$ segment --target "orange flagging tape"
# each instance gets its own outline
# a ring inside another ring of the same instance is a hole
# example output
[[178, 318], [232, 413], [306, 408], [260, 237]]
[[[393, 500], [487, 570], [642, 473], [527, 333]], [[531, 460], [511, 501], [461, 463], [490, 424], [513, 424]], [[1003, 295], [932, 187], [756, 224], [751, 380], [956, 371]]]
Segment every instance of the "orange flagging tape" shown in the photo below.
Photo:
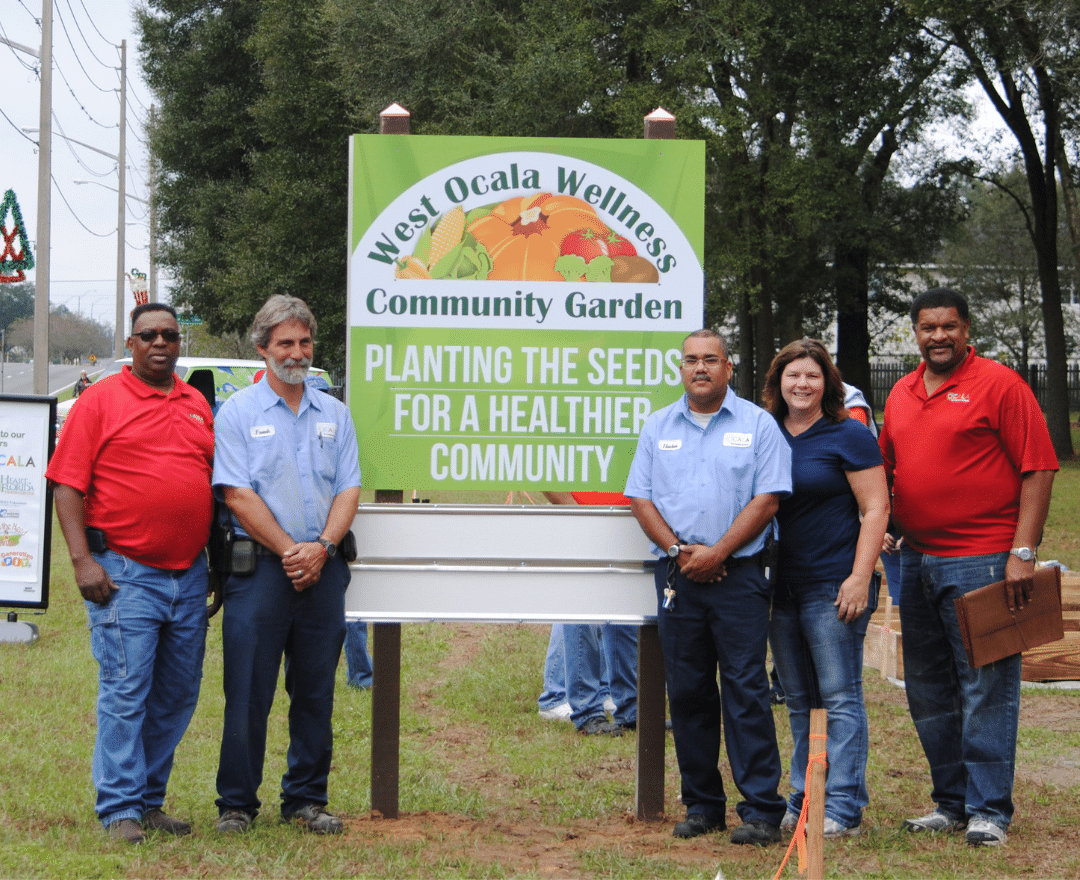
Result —
[[[793, 850], [798, 850], [797, 871], [800, 875], [806, 871], [805, 861], [806, 857], [806, 835], [805, 828], [807, 820], [809, 800], [804, 790], [804, 794], [800, 814], [789, 845], [782, 861], [773, 879], [778, 880], [790, 858]], [[823, 752], [811, 753], [808, 757], [806, 779], [810, 778], [810, 769], [816, 762], [827, 766], [827, 753]], [[826, 740], [826, 736], [818, 735], [810, 735], [811, 740]]]

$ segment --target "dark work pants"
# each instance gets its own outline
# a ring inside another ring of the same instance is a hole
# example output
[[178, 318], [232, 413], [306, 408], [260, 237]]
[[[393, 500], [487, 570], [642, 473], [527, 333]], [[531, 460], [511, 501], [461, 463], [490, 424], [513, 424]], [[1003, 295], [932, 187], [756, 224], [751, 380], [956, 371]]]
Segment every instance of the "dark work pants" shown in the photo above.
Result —
[[340, 556], [327, 560], [318, 583], [302, 592], [296, 592], [277, 557], [260, 555], [255, 573], [247, 577], [229, 576], [225, 585], [222, 626], [224, 674], [225, 714], [217, 782], [219, 812], [234, 809], [257, 814], [260, 804], [257, 793], [262, 780], [268, 720], [274, 699], [281, 661], [285, 657], [285, 687], [290, 699], [288, 769], [282, 780], [282, 814], [287, 816], [309, 803], [327, 804], [327, 780], [332, 758], [332, 717], [335, 677], [345, 633], [344, 596], [351, 574]]
[[770, 700], [766, 656], [771, 589], [758, 563], [734, 566], [718, 583], [693, 583], [677, 572], [674, 609], [663, 609], [663, 592], [667, 578], [667, 560], [657, 562], [658, 625], [664, 659], [673, 733], [682, 783], [682, 800], [689, 814], [702, 814], [715, 821], [725, 817], [726, 797], [718, 765], [722, 732], [734, 782], [743, 798], [736, 806], [741, 821], [761, 820], [777, 826], [785, 813], [785, 802], [778, 792], [781, 767]]

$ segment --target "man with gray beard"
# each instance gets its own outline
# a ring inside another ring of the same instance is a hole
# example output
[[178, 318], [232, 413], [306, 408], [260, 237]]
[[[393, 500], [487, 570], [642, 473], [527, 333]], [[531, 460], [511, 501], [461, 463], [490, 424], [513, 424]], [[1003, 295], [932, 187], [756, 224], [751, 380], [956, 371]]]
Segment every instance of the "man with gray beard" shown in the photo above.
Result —
[[337, 547], [352, 525], [361, 489], [357, 441], [349, 412], [341, 402], [305, 384], [312, 359], [317, 322], [305, 303], [297, 297], [274, 295], [255, 316], [251, 337], [268, 368], [264, 380], [229, 397], [217, 416], [213, 491], [228, 507], [238, 549], [224, 587], [223, 638], [225, 714], [217, 782], [218, 832], [246, 832], [259, 811], [268, 719], [283, 655], [286, 662], [285, 686], [290, 699], [288, 768], [281, 785], [281, 818], [317, 834], [341, 833], [342, 821], [327, 811], [327, 783], [332, 757], [332, 714], [335, 676], [345, 632], [344, 596], [351, 574]]

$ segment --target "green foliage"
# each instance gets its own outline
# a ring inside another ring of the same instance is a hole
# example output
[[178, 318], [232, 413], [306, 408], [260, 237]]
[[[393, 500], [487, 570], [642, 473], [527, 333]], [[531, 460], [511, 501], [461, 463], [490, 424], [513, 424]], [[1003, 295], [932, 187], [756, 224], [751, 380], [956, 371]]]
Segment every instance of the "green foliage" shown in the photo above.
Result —
[[0, 287], [0, 329], [8, 330], [16, 321], [33, 317], [35, 304], [35, 289], [33, 283], [2, 283]]

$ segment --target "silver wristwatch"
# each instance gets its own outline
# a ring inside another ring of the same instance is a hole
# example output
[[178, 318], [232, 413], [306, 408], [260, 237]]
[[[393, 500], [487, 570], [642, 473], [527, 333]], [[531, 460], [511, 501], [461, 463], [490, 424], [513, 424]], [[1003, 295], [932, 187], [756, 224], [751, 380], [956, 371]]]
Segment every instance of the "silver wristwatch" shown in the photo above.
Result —
[[1024, 562], [1033, 562], [1036, 558], [1036, 553], [1032, 548], [1026, 547], [1011, 548], [1010, 553]]

